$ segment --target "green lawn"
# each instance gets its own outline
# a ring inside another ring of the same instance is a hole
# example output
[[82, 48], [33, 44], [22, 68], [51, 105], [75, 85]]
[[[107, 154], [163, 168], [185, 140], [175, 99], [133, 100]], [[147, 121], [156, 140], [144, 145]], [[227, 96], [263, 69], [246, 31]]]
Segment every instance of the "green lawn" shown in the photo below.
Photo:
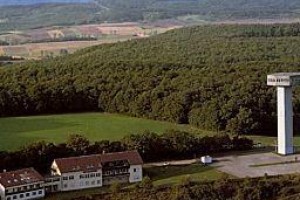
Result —
[[219, 179], [224, 176], [224, 173], [217, 171], [216, 168], [208, 166], [204, 166], [200, 164], [191, 164], [193, 165], [177, 166], [168, 166], [154, 167], [150, 167], [144, 168], [144, 175], [148, 176], [154, 181], [154, 185], [173, 184], [177, 184], [181, 183], [183, 179], [188, 177], [192, 181], [200, 181], [215, 180]]
[[[270, 136], [262, 136], [258, 135], [260, 136], [248, 136], [256, 142], [259, 142], [265, 145], [277, 145], [277, 136], [272, 137]], [[296, 133], [298, 134], [295, 134], [294, 139], [294, 145], [296, 146], [300, 146], [300, 134]]]
[[102, 113], [85, 113], [83, 114], [71, 114], [42, 116], [26, 117], [4, 118], [0, 118], [0, 150], [14, 150], [23, 145], [37, 141], [43, 140], [58, 143], [65, 141], [68, 135], [76, 133], [84, 135], [92, 141], [96, 141], [104, 139], [115, 140], [119, 139], [128, 134], [137, 133], [148, 130], [160, 133], [168, 129], [178, 129], [201, 132], [199, 134], [209, 134], [209, 132], [202, 132], [190, 126], [184, 125], [179, 125], [171, 123], [124, 116], [122, 115]]
[[[203, 131], [191, 126], [152, 120], [137, 118], [117, 114], [99, 113], [82, 113], [80, 114], [69, 114], [40, 116], [22, 117], [4, 118], [0, 118], [0, 150], [15, 150], [24, 145], [37, 141], [43, 140], [57, 143], [64, 142], [68, 136], [68, 135], [76, 133], [84, 135], [92, 141], [98, 141], [103, 139], [116, 140], [121, 138], [128, 134], [137, 133], [148, 130], [160, 133], [168, 129], [179, 129], [194, 132], [203, 135], [211, 135], [216, 132]], [[271, 145], [276, 143], [276, 137], [258, 136], [249, 136], [257, 142], [267, 145]], [[297, 135], [294, 139], [295, 145], [300, 145], [300, 135]]]

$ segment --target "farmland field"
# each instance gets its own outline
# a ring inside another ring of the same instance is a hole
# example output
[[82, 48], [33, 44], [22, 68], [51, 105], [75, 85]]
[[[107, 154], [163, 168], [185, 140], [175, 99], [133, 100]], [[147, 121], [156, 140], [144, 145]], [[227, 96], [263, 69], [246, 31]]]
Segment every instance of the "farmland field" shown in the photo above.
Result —
[[185, 125], [178, 125], [170, 123], [124, 116], [120, 115], [103, 113], [85, 113], [83, 114], [71, 114], [42, 116], [26, 117], [4, 118], [0, 118], [0, 150], [15, 150], [24, 145], [37, 141], [45, 140], [46, 141], [58, 143], [65, 141], [68, 135], [76, 133], [84, 135], [92, 141], [96, 141], [104, 139], [114, 140], [119, 139], [128, 134], [141, 132], [145, 130], [154, 131], [160, 133], [169, 129], [179, 129], [195, 131], [193, 127]]
[[75, 51], [79, 49], [84, 48], [91, 46], [107, 43], [115, 43], [113, 42], [128, 40], [129, 38], [124, 36], [121, 36], [117, 37], [108, 37], [105, 39], [100, 40], [96, 41], [77, 41], [57, 42], [33, 43], [23, 44], [25, 45], [8, 46], [4, 46], [0, 47], [0, 53], [4, 52], [5, 55], [10, 56], [20, 56], [28, 58], [37, 58], [41, 57], [41, 52], [52, 52], [54, 56], [60, 55], [59, 54], [61, 49], [67, 49], [69, 53], [73, 53]]
[[76, 50], [105, 43], [112, 43], [146, 37], [166, 32], [166, 31], [181, 27], [178, 25], [170, 23], [164, 26], [148, 23], [149, 24], [144, 24], [129, 22], [125, 22], [123, 23], [106, 23], [90, 25], [84, 25], [60, 27], [52, 27], [23, 31], [9, 33], [0, 35], [0, 40], [8, 43], [11, 45], [4, 46], [0, 46], [0, 55], [15, 56], [20, 56], [29, 59], [40, 59], [49, 56], [60, 56], [62, 50], [67, 50], [68, 53], [72, 53]]
[[5, 53], [3, 49], [3, 48], [0, 47], [0, 56], [4, 55]]

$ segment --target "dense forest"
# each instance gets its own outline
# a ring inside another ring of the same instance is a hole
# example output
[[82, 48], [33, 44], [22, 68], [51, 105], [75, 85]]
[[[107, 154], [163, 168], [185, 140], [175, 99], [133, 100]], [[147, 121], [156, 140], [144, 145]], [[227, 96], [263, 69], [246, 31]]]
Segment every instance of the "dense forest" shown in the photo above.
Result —
[[[169, 121], [179, 123], [187, 123], [204, 129], [215, 130], [223, 130], [239, 134], [258, 133], [262, 134], [271, 133], [275, 134], [276, 124], [276, 97], [275, 88], [266, 86], [266, 74], [283, 71], [300, 71], [300, 23], [290, 25], [243, 25], [201, 26], [175, 30], [150, 38], [97, 46], [79, 51], [75, 54], [43, 61], [34, 61], [0, 68], [0, 115], [4, 117], [11, 116], [90, 111], [123, 113], [133, 116]], [[294, 111], [300, 113], [300, 94], [296, 88], [294, 99]]]

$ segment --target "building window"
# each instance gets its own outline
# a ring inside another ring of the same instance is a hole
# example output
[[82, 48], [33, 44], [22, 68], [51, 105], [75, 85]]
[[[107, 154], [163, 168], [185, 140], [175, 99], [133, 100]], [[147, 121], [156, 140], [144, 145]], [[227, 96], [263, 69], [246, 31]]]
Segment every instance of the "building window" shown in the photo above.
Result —
[[89, 177], [95, 177], [95, 174], [93, 173], [89, 175], [91, 176]]
[[98, 185], [101, 184], [101, 180], [97, 180], [97, 183]]
[[100, 177], [101, 175], [101, 173], [96, 173], [96, 177]]
[[74, 176], [69, 176], [69, 180], [73, 180], [74, 178]]
[[13, 199], [17, 199], [17, 196], [15, 195], [13, 195]]
[[38, 194], [42, 194], [42, 191], [39, 191]]
[[68, 187], [67, 184], [64, 184], [63, 187], [66, 188]]
[[91, 181], [91, 185], [95, 185], [95, 181]]
[[30, 195], [30, 193], [26, 193], [26, 197], [29, 197]]
[[23, 198], [24, 196], [24, 194], [20, 194], [20, 198]]
[[63, 177], [63, 180], [68, 180], [68, 177]]
[[135, 168], [134, 167], [133, 172], [137, 172], [137, 169]]
[[36, 196], [36, 192], [32, 192], [33, 197], [35, 194]]
[[11, 200], [11, 197], [7, 197], [6, 200]]

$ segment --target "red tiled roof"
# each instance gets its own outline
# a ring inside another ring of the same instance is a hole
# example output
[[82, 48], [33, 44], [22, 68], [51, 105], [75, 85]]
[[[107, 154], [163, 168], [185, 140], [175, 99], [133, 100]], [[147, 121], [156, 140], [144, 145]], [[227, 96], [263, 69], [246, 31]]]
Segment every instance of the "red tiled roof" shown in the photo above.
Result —
[[21, 185], [25, 185], [34, 183], [42, 181], [44, 181], [44, 179], [37, 171], [32, 168], [24, 168], [26, 169], [22, 169], [14, 171], [0, 173], [0, 184], [4, 186], [5, 187], [12, 187]]
[[66, 173], [80, 171], [87, 172], [96, 171], [102, 168], [101, 162], [102, 163], [121, 160], [128, 160], [129, 164], [132, 165], [142, 165], [143, 161], [140, 155], [137, 151], [127, 151], [125, 152], [109, 153], [93, 155], [76, 157], [65, 158], [55, 159], [55, 163], [56, 163], [61, 173]]
[[68, 158], [64, 158], [56, 159], [54, 160], [58, 167], [61, 173], [75, 172], [78, 171], [89, 172], [96, 171], [102, 168], [101, 163], [101, 161], [98, 155], [91, 155], [87, 156], [73, 157]]
[[120, 160], [128, 160], [130, 165], [142, 165], [143, 163], [143, 161], [140, 155], [137, 151], [127, 151], [125, 152], [108, 153], [102, 154], [100, 155], [102, 164], [103, 163], [106, 162], [108, 162]]

